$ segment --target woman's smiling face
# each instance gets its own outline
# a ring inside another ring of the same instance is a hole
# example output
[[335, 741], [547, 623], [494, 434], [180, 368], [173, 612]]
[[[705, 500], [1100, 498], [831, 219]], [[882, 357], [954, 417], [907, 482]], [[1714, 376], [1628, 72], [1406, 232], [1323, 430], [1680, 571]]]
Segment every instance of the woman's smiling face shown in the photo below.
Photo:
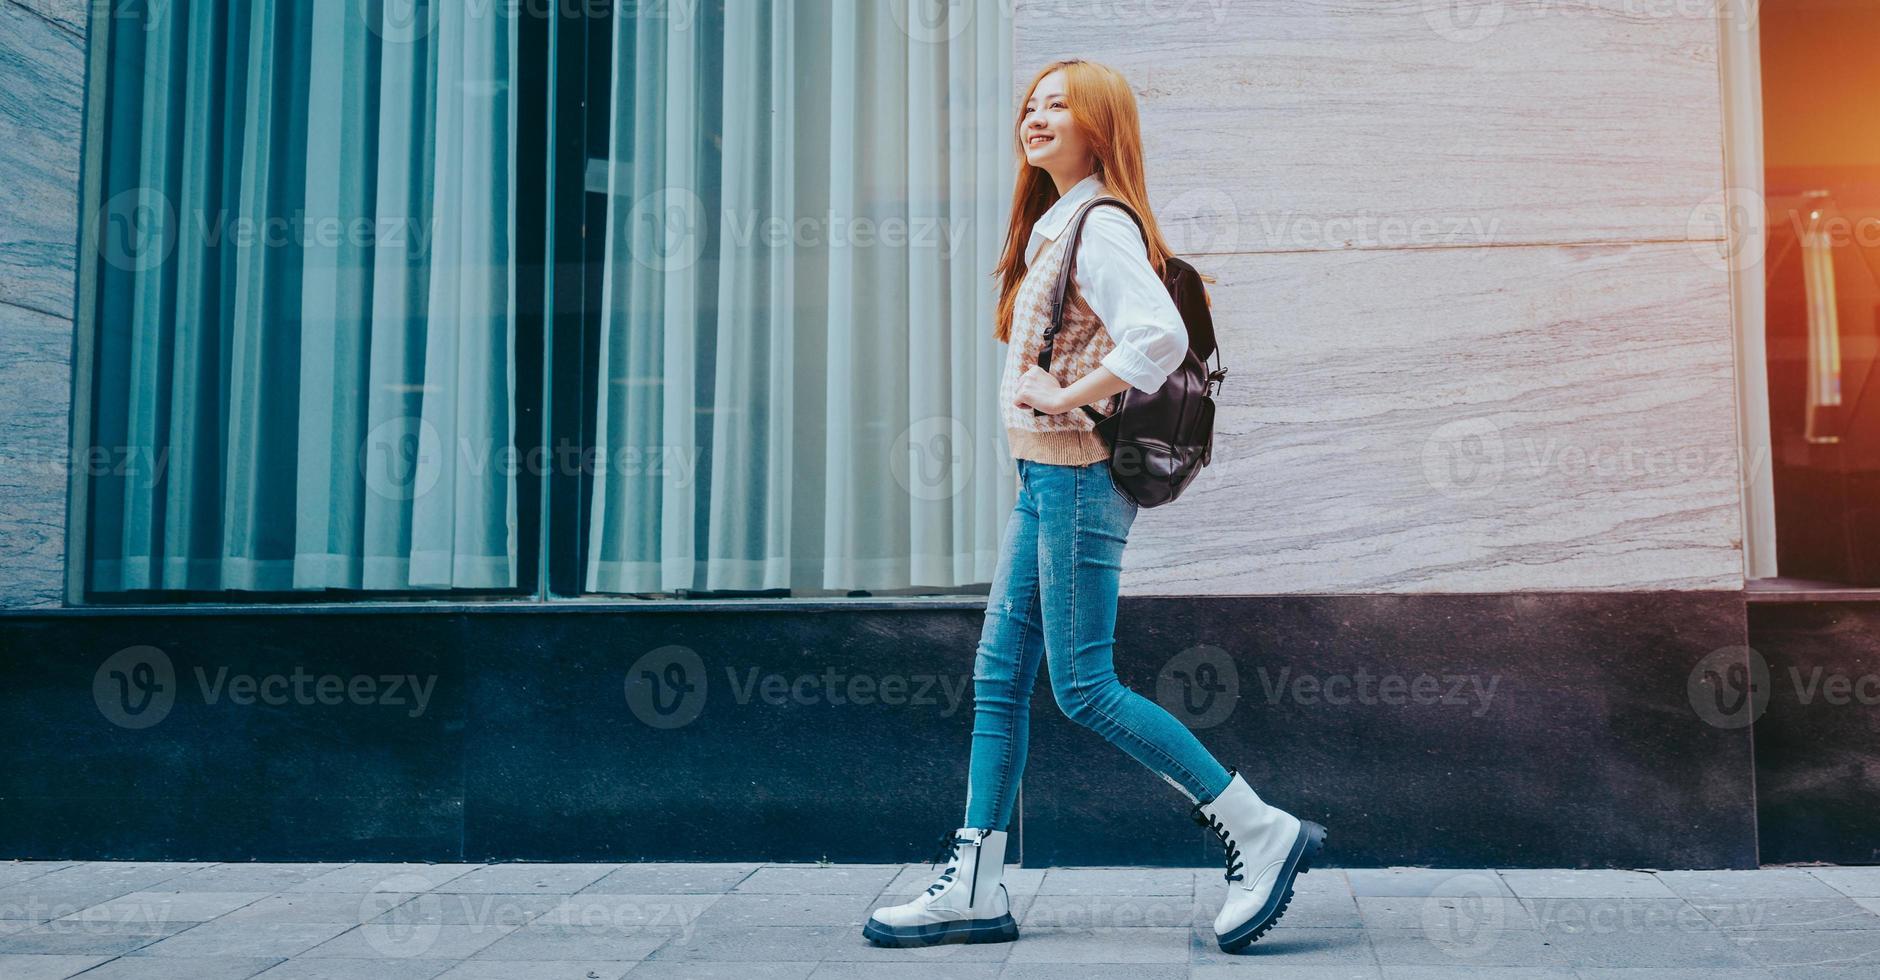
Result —
[[1058, 69], [1043, 77], [1026, 103], [1020, 127], [1020, 136], [1027, 163], [1055, 174], [1074, 174], [1089, 171], [1087, 145], [1069, 110], [1065, 89], [1064, 71]]

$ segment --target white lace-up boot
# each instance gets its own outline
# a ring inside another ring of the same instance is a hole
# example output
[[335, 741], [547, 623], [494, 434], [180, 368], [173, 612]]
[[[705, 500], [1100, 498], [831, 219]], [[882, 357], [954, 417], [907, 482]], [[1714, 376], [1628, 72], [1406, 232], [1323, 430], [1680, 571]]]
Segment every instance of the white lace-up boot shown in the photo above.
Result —
[[1326, 830], [1317, 823], [1302, 820], [1261, 800], [1239, 774], [1230, 769], [1231, 784], [1213, 801], [1192, 807], [1191, 815], [1195, 822], [1211, 830], [1226, 848], [1227, 895], [1213, 924], [1221, 950], [1234, 953], [1260, 938], [1282, 915], [1293, 894], [1294, 876], [1307, 872], [1322, 847]]
[[1017, 927], [1010, 913], [1010, 898], [1002, 880], [1007, 833], [964, 827], [942, 840], [942, 851], [948, 855], [945, 871], [920, 895], [905, 904], [875, 909], [864, 928], [864, 936], [876, 945], [903, 947], [955, 943], [1011, 942], [1017, 938]]

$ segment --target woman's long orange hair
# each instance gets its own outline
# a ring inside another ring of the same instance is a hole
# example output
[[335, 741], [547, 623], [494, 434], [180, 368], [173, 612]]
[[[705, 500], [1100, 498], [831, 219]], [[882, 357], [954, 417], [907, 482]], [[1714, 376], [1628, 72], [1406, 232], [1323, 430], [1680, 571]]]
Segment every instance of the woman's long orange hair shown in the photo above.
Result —
[[1042, 80], [1054, 71], [1064, 70], [1064, 92], [1071, 115], [1094, 156], [1095, 173], [1111, 194], [1129, 204], [1142, 219], [1152, 268], [1161, 276], [1172, 253], [1160, 232], [1149, 205], [1144, 169], [1139, 114], [1135, 96], [1123, 76], [1111, 67], [1075, 57], [1050, 63], [1036, 74], [1019, 105], [1013, 135], [1018, 164], [1013, 203], [1002, 253], [993, 275], [1000, 283], [994, 336], [1001, 342], [1009, 342], [1018, 289], [1026, 272], [1025, 251], [1032, 225], [1060, 196], [1049, 173], [1026, 162], [1023, 143], [1024, 109]]

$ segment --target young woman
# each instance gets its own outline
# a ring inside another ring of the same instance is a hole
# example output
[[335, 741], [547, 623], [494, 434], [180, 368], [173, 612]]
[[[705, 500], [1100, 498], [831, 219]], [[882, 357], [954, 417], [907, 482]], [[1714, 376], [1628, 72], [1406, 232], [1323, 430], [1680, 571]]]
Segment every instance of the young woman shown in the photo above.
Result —
[[[1127, 387], [1153, 393], [1179, 364], [1188, 348], [1186, 329], [1160, 275], [1170, 253], [1152, 216], [1146, 195], [1137, 106], [1124, 77], [1106, 66], [1073, 58], [1048, 65], [1035, 77], [1020, 111], [1016, 134], [1021, 165], [1005, 247], [996, 275], [1001, 285], [995, 336], [1008, 346], [1001, 391], [1003, 423], [1018, 472], [1018, 497], [1003, 538], [975, 663], [975, 711], [964, 827], [948, 836], [948, 866], [935, 882], [908, 903], [874, 910], [863, 934], [882, 945], [1010, 941], [1018, 937], [1002, 875], [1008, 824], [1026, 757], [1030, 694], [1041, 660], [1046, 660], [1059, 708], [1167, 780], [1192, 801], [1192, 818], [1211, 829], [1226, 848], [1227, 896], [1214, 924], [1220, 946], [1231, 953], [1259, 938], [1283, 912], [1295, 875], [1308, 869], [1325, 831], [1262, 801], [1240, 776], [1226, 769], [1170, 713], [1122, 685], [1113, 669], [1112, 650], [1122, 553], [1138, 507], [1113, 485], [1106, 448], [1081, 405], [1112, 412]], [[1121, 199], [1141, 217], [1147, 238], [1121, 209], [1104, 205], [1089, 211], [1049, 372], [1036, 365], [1072, 216], [1099, 196]]]

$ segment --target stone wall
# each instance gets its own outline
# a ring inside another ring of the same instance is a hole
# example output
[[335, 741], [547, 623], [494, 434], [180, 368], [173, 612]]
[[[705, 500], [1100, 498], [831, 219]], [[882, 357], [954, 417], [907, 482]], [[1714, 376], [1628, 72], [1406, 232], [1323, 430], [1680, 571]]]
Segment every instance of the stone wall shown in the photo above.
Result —
[[64, 587], [74, 299], [85, 64], [86, 4], [80, 0], [6, 0], [0, 3], [0, 344], [0, 388], [7, 409], [0, 416], [0, 602], [0, 608], [50, 607], [62, 603]]
[[1717, 27], [1710, 4], [1325, 3], [1296, 0], [1021, 0], [1015, 14], [1017, 95], [1045, 62], [1076, 55], [1108, 63], [1127, 75], [1142, 107], [1150, 198], [1172, 246], [1218, 279], [1213, 306], [1227, 368], [1214, 464], [1178, 504], [1139, 516], [1125, 564], [1125, 593], [1166, 595], [1741, 588], [1742, 576], [1730, 294], [1725, 240]]

